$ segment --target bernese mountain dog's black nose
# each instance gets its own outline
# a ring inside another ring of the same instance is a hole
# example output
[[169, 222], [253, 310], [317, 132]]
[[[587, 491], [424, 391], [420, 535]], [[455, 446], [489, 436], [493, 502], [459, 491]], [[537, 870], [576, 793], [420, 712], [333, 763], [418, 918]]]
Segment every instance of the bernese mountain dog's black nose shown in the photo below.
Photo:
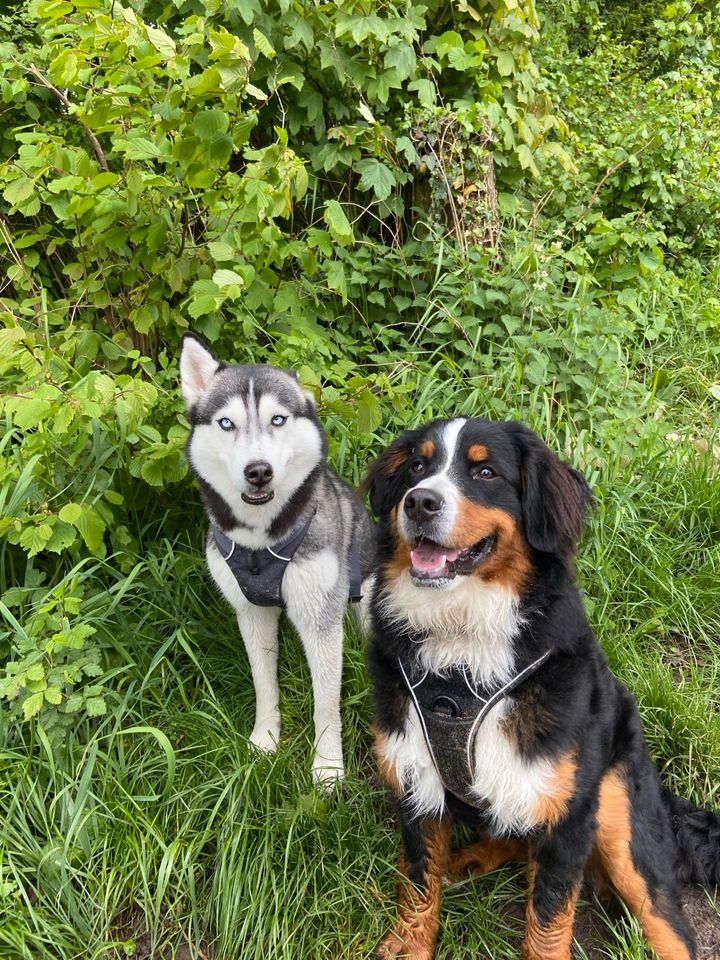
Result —
[[405, 499], [403, 509], [408, 518], [418, 524], [433, 520], [442, 509], [444, 505], [444, 499], [433, 490], [424, 488], [409, 491]]

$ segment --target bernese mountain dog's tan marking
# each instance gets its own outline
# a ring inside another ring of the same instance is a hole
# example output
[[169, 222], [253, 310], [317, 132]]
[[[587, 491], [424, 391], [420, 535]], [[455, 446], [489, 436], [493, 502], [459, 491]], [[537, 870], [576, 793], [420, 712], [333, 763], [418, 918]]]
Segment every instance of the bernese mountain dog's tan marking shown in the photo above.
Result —
[[450, 853], [447, 872], [448, 880], [458, 881], [472, 877], [479, 877], [513, 861], [523, 861], [528, 859], [528, 843], [515, 838], [488, 838], [488, 839], [467, 845]]
[[514, 520], [500, 509], [488, 509], [466, 501], [458, 504], [457, 517], [451, 538], [451, 543], [462, 551], [471, 547], [485, 538], [492, 536], [497, 538], [492, 557], [472, 575], [481, 576], [487, 582], [505, 585], [517, 594], [521, 592], [530, 569], [528, 553], [521, 534]]
[[522, 950], [523, 960], [556, 960], [571, 956], [571, 950], [576, 907], [580, 891], [580, 883], [571, 889], [564, 901], [558, 904], [552, 919], [548, 922], [544, 922], [539, 918], [534, 905], [537, 865], [531, 858], [529, 870], [529, 896], [526, 914], [526, 932]]
[[577, 763], [573, 753], [568, 753], [556, 762], [552, 775], [552, 782], [548, 793], [539, 798], [534, 812], [536, 824], [548, 827], [553, 827], [567, 815], [570, 802], [575, 794], [575, 787], [577, 775]]
[[[691, 880], [712, 888], [720, 882], [720, 817], [664, 790], [647, 751], [635, 700], [613, 675], [588, 622], [574, 578], [573, 559], [583, 526], [589, 490], [581, 475], [563, 463], [535, 434], [520, 424], [454, 418], [404, 433], [370, 468], [367, 483], [378, 526], [380, 568], [373, 603], [373, 638], [368, 655], [375, 700], [376, 751], [381, 773], [395, 795], [403, 842], [401, 890], [396, 923], [378, 948], [381, 958], [432, 959], [439, 922], [441, 874], [483, 873], [516, 858], [529, 860], [530, 891], [523, 954], [524, 960], [570, 960], [575, 905], [584, 875], [601, 871], [641, 921], [646, 936], [660, 960], [695, 960], [694, 940], [680, 908], [679, 882]], [[468, 824], [478, 832], [478, 842], [452, 854], [448, 848], [453, 822]]]
[[675, 960], [690, 960], [694, 955], [689, 946], [667, 920], [668, 904], [662, 902], [665, 894], [655, 898], [655, 905], [649, 892], [646, 880], [638, 869], [633, 858], [632, 814], [627, 781], [618, 771], [611, 771], [602, 779], [597, 817], [596, 845], [604, 869], [611, 883], [624, 899], [628, 906], [641, 920], [645, 935], [660, 957], [671, 957]]
[[410, 866], [403, 856], [400, 863], [401, 879], [399, 885], [397, 922], [394, 930], [383, 941], [377, 954], [381, 958], [407, 957], [416, 960], [433, 960], [439, 925], [440, 902], [444, 878], [447, 871], [451, 825], [449, 821], [437, 820], [429, 824], [424, 834], [425, 857], [418, 884], [413, 881]]

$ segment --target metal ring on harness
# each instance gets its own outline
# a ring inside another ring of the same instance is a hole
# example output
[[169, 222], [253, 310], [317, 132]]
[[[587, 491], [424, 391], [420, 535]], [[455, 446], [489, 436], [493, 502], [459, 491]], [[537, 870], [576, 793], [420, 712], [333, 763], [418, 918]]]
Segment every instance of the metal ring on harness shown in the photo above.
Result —
[[461, 713], [459, 705], [452, 697], [441, 695], [434, 700], [431, 706], [431, 712], [453, 718], [458, 717]]

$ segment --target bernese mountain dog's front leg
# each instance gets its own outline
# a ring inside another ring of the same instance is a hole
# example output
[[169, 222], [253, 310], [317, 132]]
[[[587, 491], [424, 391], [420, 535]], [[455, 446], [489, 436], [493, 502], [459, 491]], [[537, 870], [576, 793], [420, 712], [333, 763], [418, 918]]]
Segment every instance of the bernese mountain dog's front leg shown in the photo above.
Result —
[[388, 960], [407, 957], [413, 960], [431, 960], [435, 955], [435, 948], [438, 932], [443, 880], [448, 862], [452, 823], [450, 819], [424, 816], [418, 817], [413, 814], [406, 799], [400, 798], [398, 806], [403, 842], [400, 869], [401, 877], [398, 895], [397, 918], [394, 928], [381, 941], [376, 954], [378, 960]]
[[591, 790], [587, 796], [576, 797], [565, 817], [558, 823], [548, 823], [535, 838], [530, 846], [529, 867], [529, 894], [526, 916], [526, 928], [522, 954], [523, 960], [570, 960], [571, 956], [576, 906], [586, 868], [596, 843], [595, 799]]
[[576, 907], [582, 881], [584, 863], [568, 849], [541, 850], [535, 850], [530, 862], [530, 891], [526, 915], [526, 928], [522, 951], [523, 960], [570, 960]]

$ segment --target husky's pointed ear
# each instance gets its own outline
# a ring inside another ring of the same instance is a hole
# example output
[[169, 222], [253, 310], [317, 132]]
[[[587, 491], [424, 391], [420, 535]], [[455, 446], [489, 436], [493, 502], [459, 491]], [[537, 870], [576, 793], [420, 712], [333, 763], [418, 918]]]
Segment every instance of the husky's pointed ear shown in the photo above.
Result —
[[183, 396], [188, 409], [194, 406], [210, 385], [211, 381], [221, 364], [207, 346], [197, 335], [188, 332], [183, 335], [180, 363], [180, 371]]
[[362, 489], [368, 493], [372, 509], [376, 515], [381, 516], [388, 513], [392, 507], [397, 503], [402, 493], [399, 475], [403, 467], [414, 451], [413, 436], [409, 433], [403, 435], [392, 443], [370, 466], [362, 484]]
[[568, 465], [552, 452], [540, 438], [526, 427], [516, 424], [522, 452], [522, 506], [525, 537], [530, 546], [538, 551], [553, 555], [568, 562], [575, 554], [583, 531], [587, 510], [591, 500], [590, 488], [581, 473]]

